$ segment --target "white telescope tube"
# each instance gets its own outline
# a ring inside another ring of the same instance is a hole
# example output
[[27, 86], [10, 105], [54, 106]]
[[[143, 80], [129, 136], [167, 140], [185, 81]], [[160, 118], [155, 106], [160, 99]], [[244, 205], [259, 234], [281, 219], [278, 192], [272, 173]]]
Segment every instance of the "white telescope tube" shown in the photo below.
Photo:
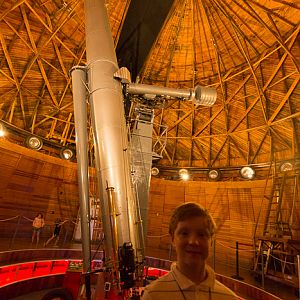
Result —
[[[107, 195], [104, 191], [109, 187], [114, 189], [114, 199], [116, 212], [118, 213], [118, 246], [122, 246], [124, 243], [131, 242], [134, 249], [139, 248], [135, 243], [136, 240], [135, 233], [130, 231], [129, 219], [134, 222], [135, 218], [135, 207], [130, 184], [131, 179], [128, 149], [128, 143], [125, 116], [121, 84], [118, 80], [114, 79], [114, 73], [118, 70], [118, 66], [111, 32], [104, 0], [85, 0], [87, 61], [90, 96], [90, 103], [92, 123], [95, 140], [95, 155], [98, 177], [100, 182], [102, 218], [103, 218], [105, 239], [109, 239], [111, 232], [109, 225], [109, 211]], [[107, 258], [112, 257], [112, 240], [110, 239], [108, 248], [106, 254]]]
[[200, 86], [196, 86], [195, 89], [179, 89], [156, 86], [134, 83], [129, 83], [127, 87], [126, 91], [131, 94], [144, 95], [149, 95], [166, 96], [186, 99], [193, 102], [195, 105], [211, 106], [214, 104], [217, 98], [217, 94], [216, 89], [207, 87]]

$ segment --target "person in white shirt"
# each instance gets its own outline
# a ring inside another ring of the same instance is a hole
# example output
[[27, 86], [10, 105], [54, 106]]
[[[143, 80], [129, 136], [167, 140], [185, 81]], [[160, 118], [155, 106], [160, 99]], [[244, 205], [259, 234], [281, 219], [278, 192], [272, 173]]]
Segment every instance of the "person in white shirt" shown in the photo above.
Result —
[[160, 299], [169, 300], [195, 300], [199, 299], [218, 300], [228, 300], [241, 299], [231, 290], [215, 279], [215, 272], [206, 263], [212, 243], [216, 228], [215, 222], [209, 212], [197, 203], [188, 202], [183, 204], [176, 208], [171, 217], [169, 225], [169, 232], [177, 254], [177, 262], [173, 263], [170, 272], [162, 277], [156, 280], [149, 285], [145, 287], [142, 300], [156, 300]]

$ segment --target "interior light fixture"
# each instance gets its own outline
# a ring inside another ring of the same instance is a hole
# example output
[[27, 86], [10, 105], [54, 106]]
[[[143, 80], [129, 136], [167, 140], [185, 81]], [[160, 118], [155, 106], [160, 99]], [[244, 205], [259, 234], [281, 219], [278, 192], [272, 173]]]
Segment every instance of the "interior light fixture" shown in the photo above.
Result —
[[208, 171], [207, 175], [210, 180], [216, 181], [220, 179], [221, 174], [220, 170], [216, 169], [212, 169]]
[[180, 178], [185, 181], [189, 180], [190, 176], [188, 170], [186, 169], [180, 169], [178, 173], [179, 173]]
[[159, 173], [159, 169], [156, 167], [152, 167], [151, 170], [151, 175], [153, 176], [157, 176]]
[[42, 139], [36, 136], [28, 136], [25, 140], [25, 145], [29, 148], [33, 150], [40, 150], [42, 148], [43, 144], [43, 143]]
[[60, 153], [60, 157], [63, 159], [67, 160], [71, 160], [74, 155], [74, 154], [73, 150], [67, 147], [65, 147], [61, 149]]
[[3, 124], [1, 122], [0, 124], [0, 138], [5, 136], [5, 128]]
[[251, 180], [252, 179], [255, 177], [255, 171], [252, 167], [248, 166], [243, 167], [240, 171], [240, 175], [241, 173], [242, 178]]
[[283, 172], [285, 172], [292, 171], [294, 167], [292, 163], [290, 162], [285, 162], [281, 163], [280, 167], [280, 171]]

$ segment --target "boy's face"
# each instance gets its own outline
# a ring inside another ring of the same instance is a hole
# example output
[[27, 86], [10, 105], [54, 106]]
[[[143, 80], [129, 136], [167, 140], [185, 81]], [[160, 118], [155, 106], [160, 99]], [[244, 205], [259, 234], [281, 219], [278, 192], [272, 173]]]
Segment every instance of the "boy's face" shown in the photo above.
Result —
[[182, 264], [189, 266], [194, 267], [199, 264], [203, 265], [208, 257], [211, 244], [211, 236], [209, 230], [209, 226], [208, 221], [206, 217], [191, 217], [184, 221], [178, 223], [174, 233], [173, 240], [173, 244], [176, 250], [177, 254], [177, 260], [180, 266]]

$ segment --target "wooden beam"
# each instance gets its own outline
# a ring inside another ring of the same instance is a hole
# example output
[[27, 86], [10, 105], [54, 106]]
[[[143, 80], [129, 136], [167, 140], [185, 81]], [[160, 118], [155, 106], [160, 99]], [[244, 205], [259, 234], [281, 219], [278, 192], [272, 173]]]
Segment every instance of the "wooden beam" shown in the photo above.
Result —
[[[207, 159], [209, 164], [207, 165], [210, 167], [212, 166], [211, 162], [212, 154], [212, 139], [209, 139], [209, 144], [208, 155]], [[208, 128], [210, 136], [212, 133], [212, 123], [211, 123], [207, 126], [209, 126]], [[212, 109], [210, 107], [209, 111], [209, 115], [211, 119], [212, 112]]]
[[300, 10], [300, 5], [299, 7], [296, 3], [288, 1], [282, 0], [273, 0], [273, 1], [289, 6], [297, 9]]
[[167, 157], [167, 158], [172, 165], [172, 162], [173, 164], [172, 159], [166, 148], [167, 147], [163, 148], [163, 151]]
[[8, 14], [12, 11], [16, 9], [18, 7], [25, 2], [27, 1], [25, 0], [19, 0], [17, 1], [13, 1], [12, 6], [4, 11], [0, 16], [0, 21], [2, 21], [5, 17]]
[[[202, 18], [200, 4], [201, 3], [203, 10], [204, 11], [205, 11], [203, 5], [204, 5], [202, 2], [198, 1], [196, 1], [197, 11], [197, 13], [199, 21], [197, 24], [199, 24], [201, 23], [202, 28], [198, 25], [198, 30], [200, 38], [201, 38], [202, 35], [199, 33], [202, 32], [204, 33], [205, 42], [201, 40], [201, 44], [204, 45], [200, 48], [203, 48], [207, 46], [205, 45], [211, 45], [211, 42], [210, 44], [209, 39], [206, 34], [205, 28], [206, 26], [205, 19], [203, 16]], [[210, 67], [211, 65], [211, 72], [214, 73], [214, 64], [212, 63], [213, 59], [211, 55], [211, 51], [208, 51], [209, 61], [211, 62]], [[204, 71], [203, 69], [202, 77], [204, 77]], [[202, 53], [202, 57], [201, 61], [203, 61], [203, 55]]]
[[[21, 88], [18, 77], [14, 68], [13, 63], [7, 48], [6, 42], [3, 36], [1, 30], [0, 33], [0, 40], [4, 54], [8, 64], [10, 71], [11, 72], [15, 82], [19, 96], [20, 100], [20, 104], [22, 116], [23, 118], [24, 128], [26, 128], [26, 120], [23, 102], [23, 99], [22, 94], [20, 88]], [[13, 104], [11, 107], [10, 115], [9, 117], [9, 121], [11, 122], [13, 117], [16, 104], [17, 95], [14, 101], [13, 100]]]
[[65, 44], [56, 34], [60, 29], [72, 16], [76, 7], [81, 1], [79, 0], [77, 0], [72, 7], [65, 19], [63, 19], [61, 23], [59, 25], [53, 33], [52, 28], [53, 27], [48, 26], [38, 14], [32, 6], [27, 2], [25, 2], [29, 9], [35, 14], [38, 19], [51, 34], [50, 39], [46, 42], [44, 46], [45, 46], [54, 38], [59, 41], [62, 46], [75, 58], [78, 59], [78, 58]]
[[70, 122], [73, 115], [74, 114], [70, 113], [68, 118], [65, 122], [65, 124], [66, 122], [65, 127], [61, 136], [62, 139], [61, 140], [64, 146], [66, 145], [66, 143], [68, 135], [70, 128]]
[[55, 41], [52, 40], [52, 43], [54, 47], [56, 54], [62, 70], [65, 77], [65, 78], [69, 78], [69, 75], [65, 67], [62, 56], [61, 55], [60, 50], [56, 44]]
[[[217, 137], [237, 135], [247, 132], [269, 129], [269, 127], [274, 126], [287, 120], [294, 118], [299, 118], [300, 116], [300, 112], [296, 112], [291, 115], [282, 118], [278, 120], [274, 121], [269, 125], [260, 125], [260, 126], [243, 129], [229, 133], [217, 134], [213, 134], [203, 135], [199, 137], [194, 138], [194, 140], [200, 140], [210, 138], [217, 138]], [[175, 137], [177, 136], [171, 137], [169, 135], [168, 139], [190, 139], [190, 136], [185, 136]]]
[[211, 164], [211, 166], [213, 166], [215, 162], [218, 158], [224, 147], [224, 146], [228, 140], [228, 135], [227, 135], [224, 140], [216, 155]]
[[26, 115], [24, 107], [24, 102], [22, 90], [19, 91], [20, 106], [23, 120], [24, 125], [24, 129], [27, 129]]
[[[215, 112], [213, 116], [211, 116], [209, 120], [204, 124], [203, 125], [193, 136], [193, 138], [195, 138], [216, 118], [223, 110], [222, 106], [217, 112]], [[234, 96], [242, 89], [246, 82], [250, 79], [251, 75], [250, 73], [240, 84], [234, 93], [226, 100], [226, 104], [228, 104], [233, 98], [234, 100]]]
[[[193, 158], [194, 148], [195, 147], [193, 138], [192, 138], [194, 130], [194, 126], [195, 114], [194, 111], [191, 115], [190, 122], [190, 141], [191, 145], [188, 159], [189, 163], [188, 162], [189, 167], [192, 167], [193, 162]], [[192, 71], [192, 87], [196, 86], [195, 85], [195, 78], [197, 66], [196, 65], [196, 54], [195, 35], [195, 28], [196, 27], [192, 26], [192, 54], [193, 58]], [[194, 1], [191, 1], [191, 20], [192, 24], [195, 24], [195, 16]]]
[[[263, 61], [265, 60], [281, 48], [281, 46], [279, 46], [271, 50], [267, 49], [260, 55], [260, 59], [257, 60], [253, 65], [253, 66], [257, 66], [258, 65]], [[291, 33], [284, 42], [286, 44], [289, 42], [291, 42], [289, 47], [291, 48], [292, 44], [293, 46], [293, 41], [295, 41], [298, 35], [300, 28], [300, 22], [299, 24], [295, 30], [291, 32]], [[249, 71], [249, 67], [245, 67], [244, 69], [231, 75], [226, 77], [226, 81], [228, 80], [232, 80], [235, 77], [247, 71]]]
[[267, 136], [267, 135], [269, 132], [268, 127], [267, 130], [266, 130], [264, 135], [257, 148], [252, 158], [249, 163], [251, 164], [253, 163], [261, 148], [265, 139]]
[[[224, 84], [222, 79], [222, 75], [221, 68], [220, 64], [223, 63], [220, 54], [219, 56], [220, 51], [218, 48], [217, 40], [215, 38], [214, 34], [209, 17], [209, 5], [204, 1], [202, 2], [205, 13], [205, 20], [210, 32], [212, 42], [214, 45], [213, 50], [214, 48], [214, 52], [217, 68], [219, 83], [222, 92], [222, 96], [221, 100], [222, 100], [223, 109], [225, 116], [225, 130], [228, 131], [228, 121], [229, 123], [228, 111], [226, 101], [226, 94]], [[224, 63], [223, 65], [223, 69], [224, 67]]]
[[[59, 106], [61, 106], [66, 94], [67, 94], [67, 92], [70, 86], [72, 80], [71, 76], [69, 76], [65, 87], [63, 93], [61, 95], [59, 102]], [[78, 60], [74, 62], [74, 65], [78, 65], [82, 62], [84, 54], [86, 49], [84, 45], [83, 49], [81, 49], [81, 52], [79, 56], [78, 55]]]
[[298, 71], [294, 71], [290, 73], [289, 74], [284, 76], [284, 77], [281, 78], [269, 85], [269, 88], [271, 88], [283, 81], [287, 82], [286, 81], [286, 79], [287, 79], [292, 76], [298, 73], [296, 72]]
[[[44, 43], [43, 42], [43, 46], [39, 49], [40, 51], [45, 47], [51, 42], [53, 38], [57, 39], [64, 48], [78, 61], [82, 60], [68, 48], [56, 35], [56, 34], [61, 28], [69, 19], [70, 18], [70, 14], [68, 14], [68, 16], [57, 26], [55, 31], [50, 31], [51, 33], [51, 35], [48, 40]], [[39, 58], [39, 53], [34, 48], [35, 57], [32, 58], [30, 63], [30, 67], [28, 67], [26, 72], [23, 75], [21, 82], [23, 81], [34, 62]], [[51, 27], [43, 27], [49, 30], [51, 30]], [[30, 6], [29, 8], [32, 10], [34, 9]]]
[[[174, 144], [175, 142], [175, 144], [172, 150], [172, 159], [171, 163], [173, 166], [174, 162], [174, 161], [176, 154], [178, 144], [178, 140], [175, 140]], [[176, 127], [176, 134], [174, 135], [178, 136], [178, 124]], [[180, 101], [178, 101], [178, 105], [180, 108]], [[179, 116], [179, 112], [177, 112], [177, 119]]]
[[[242, 6], [244, 10], [248, 12], [254, 18], [259, 22], [266, 28], [268, 29], [268, 30], [274, 37], [284, 50], [288, 53], [292, 60], [295, 66], [299, 73], [299, 63], [295, 57], [290, 51], [283, 41], [282, 40], [281, 36], [278, 36], [266, 23], [257, 13], [249, 4], [246, 0], [243, 0], [243, 1], [247, 7], [251, 10], [252, 14], [248, 11]], [[293, 22], [291, 26], [293, 27], [297, 24], [293, 24]], [[252, 0], [248, 0], [250, 1]]]
[[[0, 68], [0, 73], [8, 79], [12, 84], [16, 85], [16, 83], [14, 79], [7, 74], [1, 69]], [[2, 96], [1, 94], [0, 98]]]
[[[235, 130], [245, 117], [252, 109], [259, 99], [260, 95], [256, 97], [253, 102], [245, 112], [240, 119], [229, 131], [230, 133]], [[273, 120], [279, 112], [287, 99], [287, 97], [284, 97], [286, 98], [282, 100], [281, 103], [271, 118], [268, 120], [267, 125], [269, 125], [269, 127]], [[265, 84], [262, 89], [262, 92], [264, 92], [277, 72], [278, 70], [276, 67], [268, 81]], [[294, 82], [293, 87], [290, 91], [286, 96], [289, 95], [293, 91], [299, 80], [299, 75]], [[295, 35], [290, 44], [290, 48], [293, 44], [296, 38], [296, 36]], [[280, 64], [281, 65], [279, 61], [279, 66], [276, 66], [279, 68]], [[298, 77], [298, 81], [297, 79]]]
[[297, 86], [299, 82], [300, 78], [300, 73], [295, 79], [291, 86], [290, 87], [284, 98], [283, 98], [281, 102], [276, 109], [273, 114], [268, 121], [268, 125], [270, 125], [279, 113], [287, 101], [294, 90]]
[[50, 62], [43, 58], [41, 58], [41, 61], [46, 64], [54, 70], [63, 77], [65, 77], [66, 81], [67, 80], [70, 78], [64, 73], [65, 72], [59, 69]]
[[14, 115], [14, 111], [16, 106], [18, 91], [17, 91], [15, 95], [12, 96], [13, 100], [12, 101], [9, 109], [6, 115], [6, 119], [8, 116], [8, 122], [11, 123], [12, 123], [13, 115]]
[[16, 86], [18, 91], [20, 90], [20, 86], [18, 78], [16, 72], [14, 68], [13, 63], [7, 48], [6, 42], [1, 31], [0, 32], [0, 41], [8, 66], [13, 78], [13, 80]]
[[0, 99], [4, 98], [5, 97], [11, 93], [13, 92], [17, 93], [18, 92], [16, 86], [12, 87], [11, 89], [4, 93], [0, 95]]
[[[236, 31], [235, 31], [237, 39], [240, 45], [241, 51], [241, 52], [247, 62], [248, 65], [252, 74], [257, 91], [258, 96], [259, 94], [259, 98], [261, 105], [261, 107], [263, 114], [265, 122], [267, 122], [267, 117], [264, 104], [263, 101], [267, 102], [266, 99], [264, 92], [261, 87], [258, 79], [254, 70], [254, 68], [250, 59], [250, 58], [245, 51], [243, 46], [238, 35]], [[243, 38], [245, 37], [243, 36], [242, 36]]]
[[209, 161], [208, 160], [204, 155], [202, 150], [199, 146], [199, 145], [197, 144], [201, 142], [197, 140], [194, 140], [194, 144], [195, 146], [198, 150], [202, 159], [203, 159], [206, 165], [209, 165]]
[[[249, 132], [245, 133], [247, 134], [247, 142], [248, 140], [247, 145], [248, 148], [247, 153], [247, 163], [249, 163], [249, 159], [251, 151], [251, 147], [252, 143], [251, 145], [250, 133]], [[247, 90], [245, 84], [243, 88], [243, 93], [245, 97], [244, 104], [246, 110], [248, 107]], [[246, 126], [247, 128], [251, 127], [249, 125], [249, 119], [247, 115], [246, 120]]]
[[267, 13], [267, 14], [276, 16], [279, 19], [285, 23], [291, 26], [292, 27], [294, 27], [296, 24], [287, 19], [280, 15], [281, 14], [276, 13], [276, 10], [272, 9], [270, 9], [259, 3], [252, 0], [247, 0], [250, 2], [255, 5], [259, 7]]
[[[30, 44], [28, 44], [26, 40], [24, 38], [20, 33], [20, 28], [17, 31], [15, 28], [11, 23], [6, 20], [4, 20], [4, 21], [15, 34], [25, 45], [29, 49], [32, 51], [33, 51], [33, 49]], [[21, 27], [21, 29], [23, 24], [19, 27]], [[11, 42], [10, 43], [11, 45]]]
[[277, 133], [274, 128], [270, 127], [270, 131], [280, 140], [288, 147], [286, 148], [291, 148], [291, 144], [283, 138], [281, 134]]
[[192, 109], [187, 112], [181, 117], [178, 119], [177, 120], [174, 124], [171, 125], [173, 126], [168, 127], [168, 130], [166, 131], [170, 132], [173, 129], [184, 120], [191, 114], [195, 111], [195, 108]]
[[[50, 116], [45, 116], [45, 118], [36, 124], [34, 125], [37, 127], [44, 123], [46, 121], [50, 118], [55, 116], [56, 115], [61, 111], [62, 111], [72, 105], [73, 105], [73, 101], [70, 102], [63, 106], [59, 105], [59, 109], [51, 113]], [[83, 55], [85, 51], [85, 49], [83, 49], [78, 61], [74, 63], [74, 65], [78, 65], [81, 61], [83, 57]], [[64, 92], [61, 98], [60, 102], [61, 102], [66, 92], [67, 88], [68, 87], [66, 87]], [[70, 82], [71, 78], [69, 78], [68, 85]]]
[[281, 120], [273, 121], [271, 125], [272, 126], [282, 122], [285, 122], [286, 120], [295, 119], [300, 117], [300, 112], [295, 112], [297, 113], [294, 113], [286, 117], [279, 119]]
[[247, 163], [248, 163], [247, 158], [244, 153], [244, 152], [240, 147], [235, 141], [232, 136], [229, 136], [229, 140], [234, 144], [235, 148], [240, 154], [245, 161]]
[[170, 57], [168, 60], [167, 68], [166, 73], [165, 86], [168, 86], [169, 82], [169, 78], [173, 61], [174, 55], [175, 55], [176, 43], [178, 39], [182, 24], [182, 23], [184, 19], [185, 11], [186, 1], [182, 1], [183, 6], [178, 8], [178, 13], [180, 13], [179, 25], [178, 23], [176, 29], [175, 33], [175, 37], [172, 40], [173, 44], [171, 45], [172, 47], [170, 55]]
[[[235, 31], [239, 32], [239, 33], [248, 43], [256, 54], [259, 55], [258, 51], [254, 46], [251, 40], [241, 29], [241, 27], [235, 20], [231, 15], [227, 10], [228, 10], [239, 19], [239, 20], [245, 27], [246, 28], [256, 36], [257, 36], [260, 41], [266, 46], [268, 46], [265, 41], [262, 40], [257, 33], [253, 32], [253, 31], [249, 25], [237, 14], [231, 8], [226, 2], [222, 5], [221, 6], [221, 1], [217, 1], [213, 0], [213, 2], [217, 5], [220, 10], [230, 22], [231, 26], [233, 27]], [[237, 46], [237, 47], [241, 52], [241, 48]], [[235, 43], [236, 45], [236, 43], [232, 36], [232, 39]], [[225, 5], [227, 7], [226, 11]]]
[[45, 82], [52, 101], [55, 106], [58, 107], [58, 103], [54, 94], [50, 83], [47, 76], [41, 60], [39, 57], [39, 51], [38, 51], [36, 46], [35, 41], [32, 35], [29, 22], [24, 7], [21, 7], [21, 11], [29, 39], [33, 48], [35, 54], [37, 58], [37, 62], [42, 76]]
[[[292, 148], [294, 155], [295, 158], [296, 156], [296, 154], [299, 153], [300, 143], [299, 144], [300, 137], [298, 137], [296, 124], [294, 119], [292, 119], [290, 120], [293, 131], [293, 136], [292, 143], [293, 141]], [[293, 112], [293, 108], [291, 103], [292, 102], [288, 100], [289, 112], [290, 116]], [[285, 89], [286, 93], [288, 91], [288, 87], [287, 80], [285, 79], [284, 82]], [[284, 77], [282, 78], [287, 78], [284, 68], [281, 68], [281, 72], [283, 76]], [[278, 57], [280, 54], [278, 50], [278, 52]]]
[[54, 119], [51, 125], [50, 131], [49, 132], [46, 137], [46, 138], [51, 139], [53, 137], [55, 129], [57, 123], [57, 119]]
[[[10, 54], [11, 50], [15, 45], [15, 43], [18, 37], [19, 37], [16, 33], [17, 32], [22, 30], [24, 26], [24, 22], [21, 22], [20, 26], [18, 26], [18, 29], [13, 31], [16, 34], [14, 34], [12, 38], [10, 39], [9, 44], [7, 49]], [[5, 56], [1, 59], [0, 66], [0, 72], [2, 68], [5, 61]], [[3, 21], [6, 22], [6, 20]], [[21, 85], [21, 82], [20, 83]]]

